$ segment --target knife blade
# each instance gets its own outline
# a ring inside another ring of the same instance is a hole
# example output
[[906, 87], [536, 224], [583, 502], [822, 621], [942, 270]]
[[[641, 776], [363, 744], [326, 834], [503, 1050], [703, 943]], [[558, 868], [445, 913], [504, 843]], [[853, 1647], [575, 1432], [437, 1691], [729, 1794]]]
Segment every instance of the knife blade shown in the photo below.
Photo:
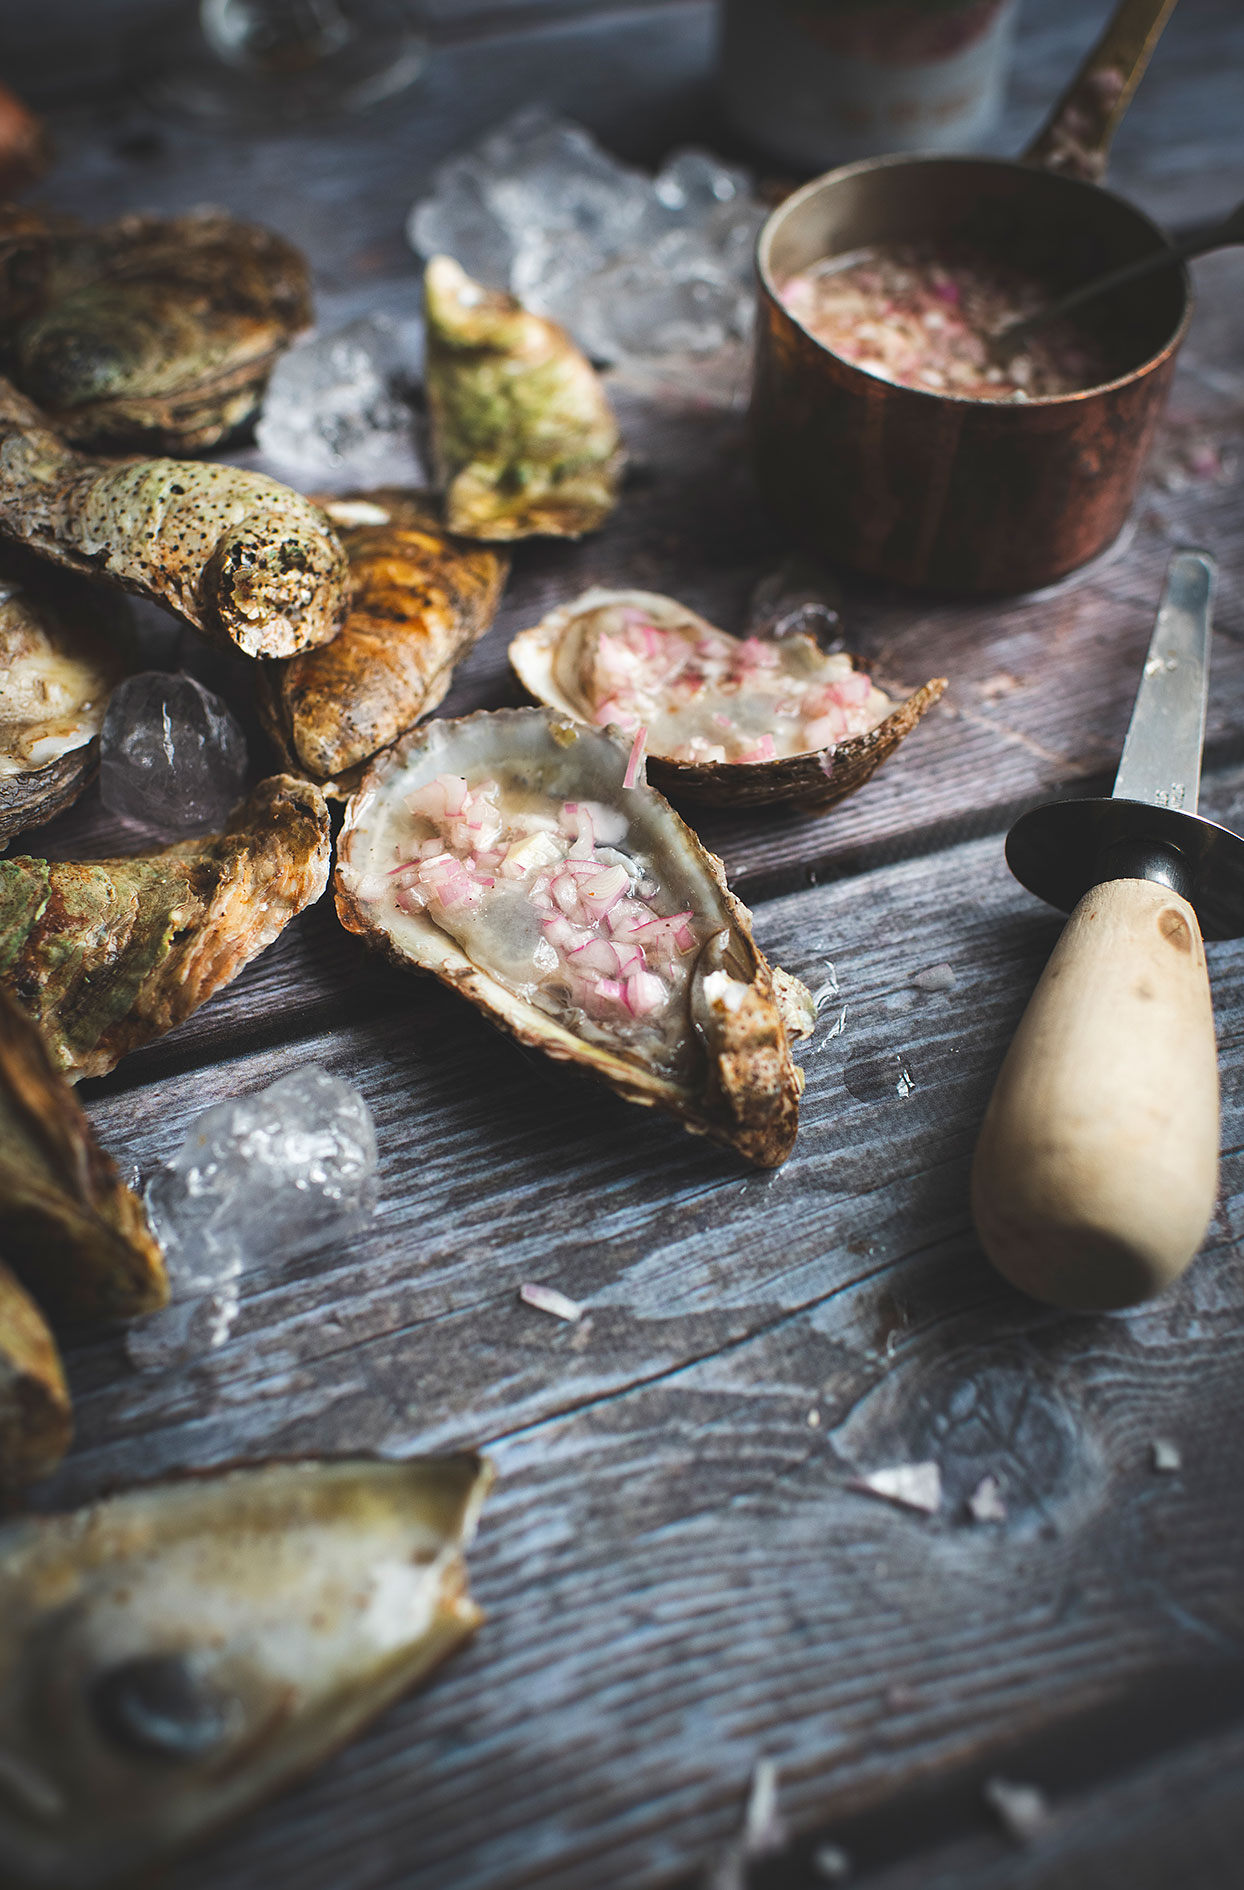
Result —
[[1211, 622], [1215, 572], [1214, 561], [1204, 552], [1188, 549], [1172, 556], [1111, 797], [1190, 812], [1197, 810], [1207, 704]]

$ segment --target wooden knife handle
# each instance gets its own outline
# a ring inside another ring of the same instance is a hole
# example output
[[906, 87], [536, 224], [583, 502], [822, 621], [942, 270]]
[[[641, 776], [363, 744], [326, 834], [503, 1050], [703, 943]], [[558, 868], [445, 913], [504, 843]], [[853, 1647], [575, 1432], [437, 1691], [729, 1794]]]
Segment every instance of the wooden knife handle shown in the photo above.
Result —
[[1188, 1265], [1202, 1242], [1216, 1202], [1219, 1136], [1217, 1049], [1203, 944], [1194, 910], [1181, 896], [1151, 881], [1128, 879], [1101, 883], [1079, 901], [1048, 963], [1001, 1068], [978, 1140], [972, 1178], [973, 1212], [986, 1253], [1009, 1281], [1039, 1299], [1071, 1309], [1098, 1310], [1129, 1305], [1161, 1291]]

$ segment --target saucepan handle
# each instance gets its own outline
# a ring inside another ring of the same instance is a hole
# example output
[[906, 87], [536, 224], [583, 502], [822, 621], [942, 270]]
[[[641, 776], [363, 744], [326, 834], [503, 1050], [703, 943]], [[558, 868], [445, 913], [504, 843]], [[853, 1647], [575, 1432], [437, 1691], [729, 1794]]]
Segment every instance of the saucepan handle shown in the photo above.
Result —
[[1025, 162], [1097, 182], [1104, 178], [1112, 139], [1142, 77], [1177, 0], [1120, 0], [1109, 24], [1058, 101], [1046, 123], [1022, 157]]

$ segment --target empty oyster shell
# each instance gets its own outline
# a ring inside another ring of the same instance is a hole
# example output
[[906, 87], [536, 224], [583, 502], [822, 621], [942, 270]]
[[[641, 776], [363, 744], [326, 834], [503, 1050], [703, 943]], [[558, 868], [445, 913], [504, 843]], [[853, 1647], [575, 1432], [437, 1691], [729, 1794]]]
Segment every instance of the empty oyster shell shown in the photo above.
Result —
[[732, 638], [669, 597], [642, 591], [593, 588], [519, 635], [510, 645], [510, 660], [525, 689], [546, 705], [596, 725], [615, 724], [629, 735], [644, 727], [650, 777], [658, 786], [679, 796], [722, 805], [788, 801], [809, 809], [826, 809], [863, 784], [941, 695], [947, 682], [937, 677], [897, 705], [855, 667], [850, 656], [825, 654], [809, 636], [796, 635], [777, 640]]
[[0, 534], [69, 569], [100, 577], [165, 605], [206, 635], [253, 656], [283, 657], [328, 641], [339, 629], [346, 607], [346, 556], [327, 518], [312, 502], [264, 475], [230, 466], [164, 459], [91, 460], [63, 444], [38, 409], [6, 382], [0, 380]]
[[466, 1592], [465, 1554], [492, 1472], [476, 1456], [384, 1463], [355, 1460], [277, 1463], [144, 1486], [69, 1514], [29, 1517], [0, 1529], [0, 1878], [2, 1882], [85, 1890], [147, 1874], [147, 1867], [247, 1809], [331, 1754], [468, 1637], [483, 1619]]
[[491, 626], [508, 570], [507, 556], [479, 544], [447, 537], [431, 504], [422, 494], [386, 489], [320, 501], [344, 543], [349, 565], [350, 602], [344, 626], [332, 643], [281, 663], [261, 665], [256, 678], [266, 725], [289, 761], [324, 781], [370, 758], [439, 704], [449, 687], [455, 663]]
[[125, 614], [122, 600], [66, 573], [55, 572], [31, 558], [19, 577], [0, 572], [0, 846], [73, 804], [92, 776], [97, 762], [97, 737], [112, 688], [124, 672]]
[[511, 295], [474, 283], [453, 259], [441, 255], [428, 262], [425, 278], [427, 333], [426, 391], [437, 474], [446, 491], [446, 522], [452, 532], [475, 538], [504, 541], [533, 535], [580, 536], [599, 527], [615, 506], [622, 459], [617, 426], [596, 371], [559, 326], [523, 308]]
[[24, 1485], [52, 1472], [63, 1456], [72, 1437], [72, 1415], [69, 1395], [55, 1342], [37, 1307], [7, 1267], [0, 1263], [0, 1491]]
[[54, 1062], [74, 1080], [108, 1073], [122, 1056], [182, 1022], [278, 937], [293, 917], [320, 897], [326, 887], [331, 848], [328, 811], [318, 787], [280, 774], [260, 783], [235, 814], [226, 833], [187, 840], [153, 855], [72, 864], [19, 856], [0, 862], [0, 982], [17, 996], [43, 1032]]
[[[312, 319], [308, 269], [302, 254], [280, 237], [215, 209], [170, 218], [132, 214], [95, 231], [80, 231], [49, 220], [42, 230], [41, 282], [5, 335], [16, 384], [45, 410], [62, 438], [86, 447], [136, 447], [173, 453], [204, 450], [238, 429], [253, 415], [275, 358]], [[21, 235], [27, 252], [36, 238], [28, 227], [14, 231], [10, 248]], [[0, 243], [5, 235], [11, 211], [0, 218]]]
[[769, 965], [753, 943], [747, 911], [726, 889], [722, 870], [660, 794], [635, 780], [626, 749], [611, 735], [535, 709], [487, 712], [419, 728], [374, 762], [349, 805], [338, 848], [337, 905], [343, 923], [407, 967], [431, 971], [522, 1042], [595, 1074], [629, 1100], [659, 1106], [762, 1166], [777, 1166], [789, 1155], [796, 1133], [801, 1074], [793, 1063]]
[[161, 1253], [149, 1230], [141, 1203], [120, 1181], [112, 1161], [100, 1147], [73, 1092], [52, 1065], [39, 1031], [17, 1003], [0, 989], [0, 1213], [5, 1257], [52, 1318], [69, 1323], [128, 1317], [157, 1309], [167, 1301], [167, 1282]]

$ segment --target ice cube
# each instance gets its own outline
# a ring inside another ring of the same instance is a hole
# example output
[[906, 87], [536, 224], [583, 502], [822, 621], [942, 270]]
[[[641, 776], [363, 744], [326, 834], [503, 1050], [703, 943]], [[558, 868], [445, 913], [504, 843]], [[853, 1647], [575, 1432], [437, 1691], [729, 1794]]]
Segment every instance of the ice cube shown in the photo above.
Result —
[[426, 472], [415, 442], [413, 414], [404, 393], [417, 378], [421, 360], [406, 328], [387, 315], [373, 313], [330, 333], [312, 337], [282, 354], [270, 378], [255, 436], [261, 453], [275, 471], [322, 488], [341, 490], [354, 485], [423, 484]]
[[215, 1105], [193, 1123], [176, 1155], [149, 1183], [145, 1199], [152, 1228], [164, 1251], [173, 1302], [167, 1309], [135, 1325], [126, 1338], [130, 1358], [141, 1369], [155, 1369], [199, 1355], [224, 1342], [238, 1309], [238, 1279], [249, 1262], [259, 1259], [288, 1261], [329, 1234], [344, 1234], [361, 1224], [374, 1208], [377, 1149], [370, 1109], [358, 1090], [315, 1065], [307, 1065], [254, 1094]]
[[112, 693], [100, 734], [100, 786], [102, 802], [110, 811], [171, 839], [220, 829], [243, 792], [248, 762], [245, 736], [224, 702], [188, 674], [144, 671], [125, 679]]
[[746, 171], [724, 165], [709, 153], [692, 146], [672, 154], [655, 177], [653, 184], [654, 192], [662, 205], [681, 220], [702, 222], [721, 205], [751, 197], [751, 179]]

